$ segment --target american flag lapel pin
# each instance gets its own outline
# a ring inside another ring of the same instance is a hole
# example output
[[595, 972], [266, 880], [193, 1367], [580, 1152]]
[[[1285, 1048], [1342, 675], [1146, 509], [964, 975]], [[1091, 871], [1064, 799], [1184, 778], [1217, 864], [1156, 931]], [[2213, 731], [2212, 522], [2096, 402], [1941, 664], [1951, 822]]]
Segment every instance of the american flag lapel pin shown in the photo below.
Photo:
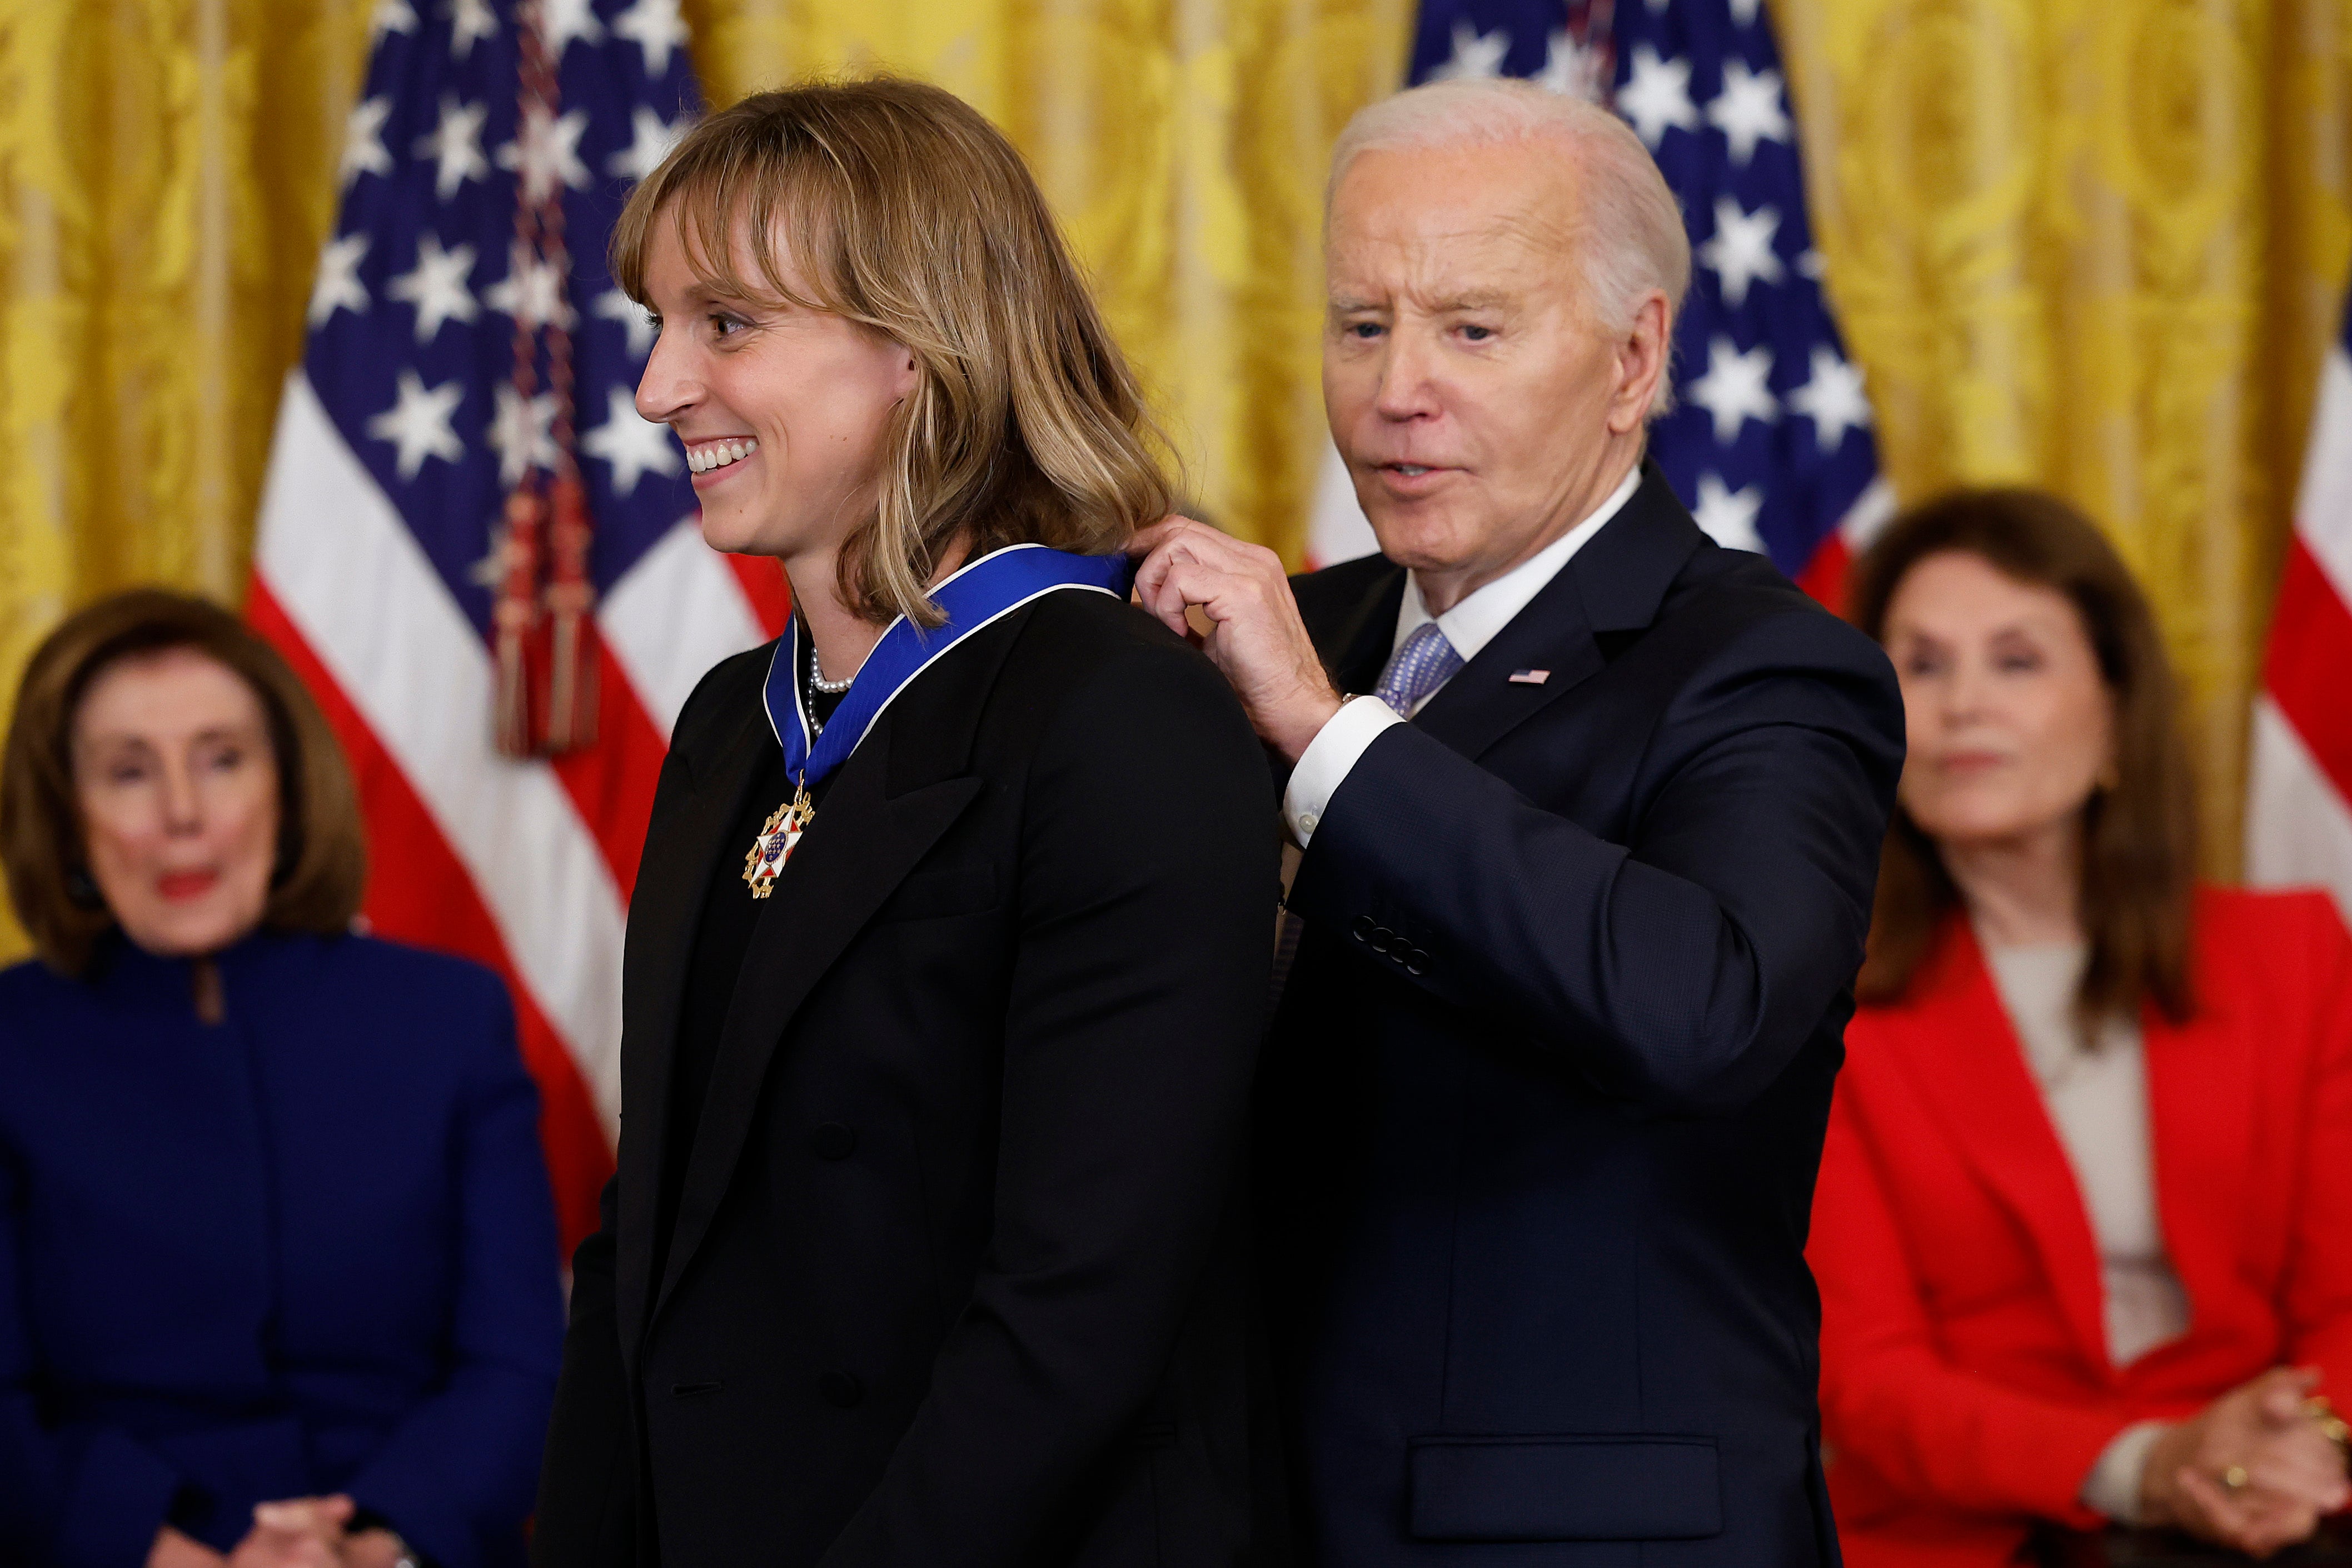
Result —
[[1548, 681], [1551, 672], [1547, 669], [1523, 669], [1513, 672], [1507, 678], [1511, 684], [1541, 685]]

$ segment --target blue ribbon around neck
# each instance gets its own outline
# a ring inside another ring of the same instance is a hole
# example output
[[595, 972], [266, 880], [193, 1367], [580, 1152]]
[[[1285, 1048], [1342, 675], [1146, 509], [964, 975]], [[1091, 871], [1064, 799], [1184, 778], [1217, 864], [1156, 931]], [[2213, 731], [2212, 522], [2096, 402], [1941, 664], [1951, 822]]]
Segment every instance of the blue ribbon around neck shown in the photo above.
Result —
[[1134, 568], [1126, 556], [1084, 556], [1024, 543], [993, 552], [961, 569], [935, 587], [929, 596], [948, 615], [942, 625], [924, 630], [901, 616], [885, 630], [821, 733], [815, 735], [801, 703], [800, 649], [805, 628], [797, 613], [772, 659], [763, 691], [765, 709], [785, 755], [787, 771], [797, 789], [814, 789], [842, 765], [898, 694], [929, 665], [976, 632], [1045, 593], [1072, 588], [1127, 599]]

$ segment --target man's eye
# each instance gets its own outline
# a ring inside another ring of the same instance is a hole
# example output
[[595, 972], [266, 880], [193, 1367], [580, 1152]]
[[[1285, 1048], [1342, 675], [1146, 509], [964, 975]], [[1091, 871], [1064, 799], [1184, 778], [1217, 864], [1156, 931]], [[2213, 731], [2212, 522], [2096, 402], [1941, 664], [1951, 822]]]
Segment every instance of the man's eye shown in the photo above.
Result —
[[1462, 329], [1463, 335], [1468, 340], [1475, 342], [1482, 342], [1489, 340], [1496, 335], [1491, 328], [1476, 325], [1465, 325]]
[[715, 337], [723, 338], [733, 335], [740, 330], [744, 324], [740, 319], [727, 313], [714, 312], [709, 318]]
[[1370, 340], [1380, 336], [1382, 330], [1379, 322], [1360, 321], [1349, 324], [1345, 330], [1348, 335], [1360, 340]]

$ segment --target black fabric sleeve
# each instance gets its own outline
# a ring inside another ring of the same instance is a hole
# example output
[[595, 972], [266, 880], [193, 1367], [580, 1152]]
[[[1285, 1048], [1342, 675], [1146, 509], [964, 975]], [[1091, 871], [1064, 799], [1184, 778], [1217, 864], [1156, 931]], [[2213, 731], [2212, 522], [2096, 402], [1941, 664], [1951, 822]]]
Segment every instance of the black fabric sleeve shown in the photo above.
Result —
[[1017, 894], [1018, 944], [1008, 1003], [993, 1235], [971, 1298], [936, 1359], [929, 1390], [876, 1489], [823, 1559], [824, 1568], [988, 1568], [1035, 1562], [1052, 1547], [1040, 1535], [1086, 1475], [1130, 1435], [1166, 1364], [1209, 1256], [1237, 1167], [1266, 998], [1277, 859], [1274, 804], [1261, 751], [1228, 689], [1203, 659], [1171, 640], [1136, 638], [1081, 681], [1042, 737], [1028, 780]]
[[615, 1299], [615, 1239], [618, 1176], [608, 1181], [600, 1197], [600, 1228], [583, 1241], [574, 1253], [569, 1327], [541, 1478], [531, 1543], [531, 1562], [540, 1568], [627, 1568], [635, 1562], [636, 1471], [630, 1437], [629, 1395], [619, 1340]]
[[1810, 612], [1754, 623], [1716, 653], [1665, 705], [1642, 765], [1651, 785], [1625, 842], [1612, 842], [1532, 803], [1509, 785], [1410, 724], [1391, 727], [1365, 750], [1324, 811], [1293, 885], [1289, 908], [1345, 939], [1360, 926], [1386, 929], [1422, 950], [1410, 981], [1452, 1006], [1493, 1017], [1552, 1051], [1604, 1092], [1674, 1113], [1729, 1109], [1775, 1079], [1856, 973], [1867, 932], [1880, 848], [1903, 758], [1903, 717], [1891, 671], [1874, 646], [1831, 618]]

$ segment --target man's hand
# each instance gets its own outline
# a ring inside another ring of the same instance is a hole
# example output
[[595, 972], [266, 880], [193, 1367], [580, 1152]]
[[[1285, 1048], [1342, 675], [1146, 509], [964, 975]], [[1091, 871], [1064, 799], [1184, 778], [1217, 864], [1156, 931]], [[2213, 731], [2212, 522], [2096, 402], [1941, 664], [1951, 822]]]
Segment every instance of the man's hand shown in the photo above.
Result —
[[2305, 1409], [2305, 1399], [2319, 1381], [2315, 1372], [2279, 1367], [2237, 1388], [2164, 1434], [2150, 1448], [2143, 1475], [2144, 1512], [2152, 1522], [2167, 1523], [2258, 1559], [2310, 1538], [2321, 1518], [2352, 1500], [2342, 1452]]
[[1141, 606], [1181, 635], [1191, 635], [1186, 609], [1198, 606], [1211, 624], [1201, 646], [1233, 686], [1259, 737], [1294, 764], [1341, 704], [1302, 622], [1279, 559], [1270, 549], [1236, 540], [1200, 522], [1174, 516], [1137, 534], [1127, 548], [1139, 561], [1134, 590]]

